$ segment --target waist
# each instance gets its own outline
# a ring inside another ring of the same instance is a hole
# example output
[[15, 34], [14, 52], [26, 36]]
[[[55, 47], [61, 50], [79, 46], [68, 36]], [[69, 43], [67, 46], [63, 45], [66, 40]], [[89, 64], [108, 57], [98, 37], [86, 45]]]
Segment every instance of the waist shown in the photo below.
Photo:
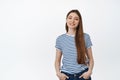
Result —
[[84, 72], [88, 71], [88, 68], [86, 68], [86, 69], [78, 73], [71, 74], [66, 72], [61, 71], [61, 73], [63, 73], [67, 75], [68, 76], [79, 76], [83, 74]]

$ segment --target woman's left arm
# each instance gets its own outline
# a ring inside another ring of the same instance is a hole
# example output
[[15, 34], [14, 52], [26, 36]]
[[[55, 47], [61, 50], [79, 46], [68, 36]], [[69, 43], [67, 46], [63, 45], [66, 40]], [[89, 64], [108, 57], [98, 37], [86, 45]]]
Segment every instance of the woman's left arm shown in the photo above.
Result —
[[88, 73], [89, 71], [92, 75], [92, 71], [94, 66], [94, 61], [92, 53], [92, 48], [91, 47], [86, 49], [88, 60], [89, 58], [89, 65], [88, 63], [89, 68]]
[[94, 61], [92, 53], [92, 48], [91, 47], [86, 49], [87, 56], [89, 60], [88, 68], [89, 68], [87, 72], [83, 73], [80, 77], [80, 78], [83, 77], [85, 79], [87, 79], [91, 76], [94, 64]]

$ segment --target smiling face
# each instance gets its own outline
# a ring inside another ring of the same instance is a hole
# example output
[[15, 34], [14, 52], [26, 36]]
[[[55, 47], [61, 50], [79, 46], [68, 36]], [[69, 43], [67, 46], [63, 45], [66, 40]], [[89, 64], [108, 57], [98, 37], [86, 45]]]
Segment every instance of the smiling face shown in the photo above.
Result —
[[80, 22], [79, 17], [75, 12], [73, 12], [69, 14], [66, 20], [66, 21], [68, 28], [75, 29], [79, 24], [79, 20]]

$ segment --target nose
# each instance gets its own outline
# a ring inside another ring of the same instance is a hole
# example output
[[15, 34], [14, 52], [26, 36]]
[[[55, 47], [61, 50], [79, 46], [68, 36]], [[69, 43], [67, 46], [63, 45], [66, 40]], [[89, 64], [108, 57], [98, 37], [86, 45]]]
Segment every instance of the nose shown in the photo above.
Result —
[[74, 19], [71, 19], [71, 22], [74, 23]]

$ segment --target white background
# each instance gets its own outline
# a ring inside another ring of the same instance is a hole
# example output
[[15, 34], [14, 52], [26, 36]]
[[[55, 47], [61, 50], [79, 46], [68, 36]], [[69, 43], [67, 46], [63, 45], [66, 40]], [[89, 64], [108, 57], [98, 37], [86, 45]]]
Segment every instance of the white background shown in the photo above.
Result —
[[95, 63], [95, 64], [92, 76], [93, 80], [120, 80], [119, 74], [120, 70], [120, 63], [119, 65], [120, 57], [120, 37], [119, 33], [120, 25], [120, 1], [118, 0], [0, 0], [0, 80], [59, 80], [56, 76], [54, 68], [55, 50], [55, 41], [57, 36], [61, 34], [65, 33], [65, 22], [66, 14], [72, 9], [78, 9], [81, 13], [83, 20], [84, 32], [88, 33], [91, 37], [91, 39], [93, 43], [93, 48], [92, 46]]

